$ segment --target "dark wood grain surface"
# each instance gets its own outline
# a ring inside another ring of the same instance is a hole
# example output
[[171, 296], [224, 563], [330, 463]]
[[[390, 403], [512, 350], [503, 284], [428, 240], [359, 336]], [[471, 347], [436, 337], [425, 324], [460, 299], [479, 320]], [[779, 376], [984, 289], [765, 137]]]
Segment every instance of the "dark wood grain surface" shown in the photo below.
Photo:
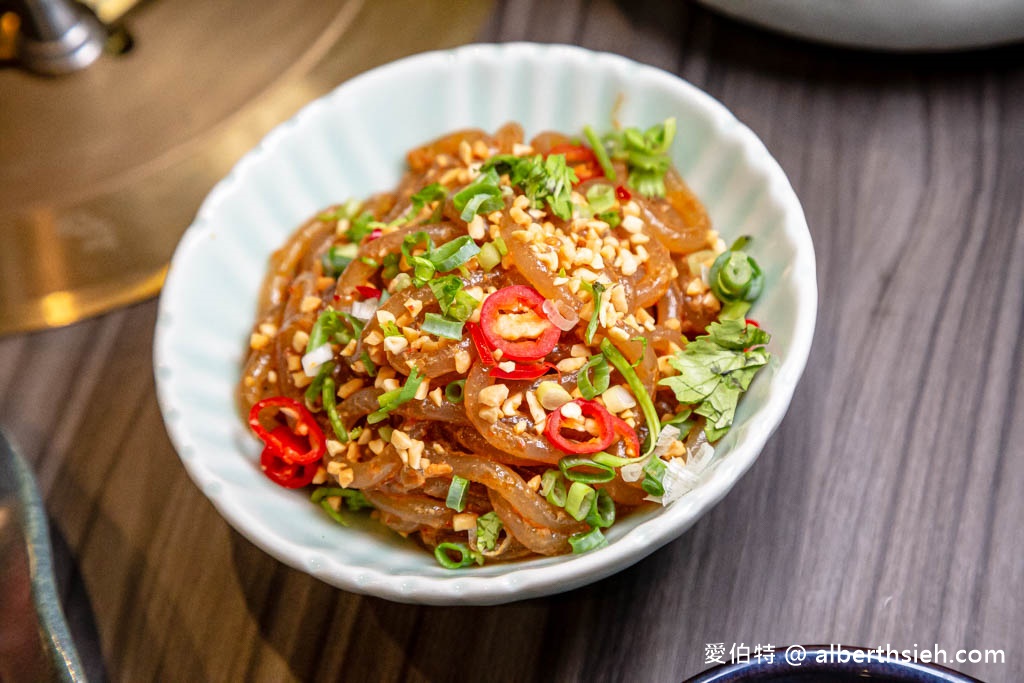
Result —
[[787, 417], [752, 469], [720, 504], [681, 538], [613, 578], [562, 595], [491, 608], [413, 607], [344, 593], [279, 563], [233, 532], [187, 477], [165, 434], [155, 397], [151, 366], [154, 301], [64, 329], [0, 339], [0, 420], [35, 468], [53, 524], [66, 607], [92, 679], [126, 681], [352, 680], [387, 681], [496, 680], [679, 681], [704, 669], [706, 644], [780, 645], [797, 642], [838, 642], [871, 646], [1003, 649], [1005, 663], [957, 664], [955, 668], [989, 681], [1024, 681], [1024, 423], [1022, 317], [1024, 300], [1024, 47], [942, 56], [897, 56], [837, 50], [794, 41], [749, 28], [687, 3], [537, 2], [500, 2], [479, 35], [482, 40], [565, 42], [616, 52], [679, 74], [719, 99], [756, 132], [784, 167], [805, 207], [818, 258], [819, 318], [810, 360]]

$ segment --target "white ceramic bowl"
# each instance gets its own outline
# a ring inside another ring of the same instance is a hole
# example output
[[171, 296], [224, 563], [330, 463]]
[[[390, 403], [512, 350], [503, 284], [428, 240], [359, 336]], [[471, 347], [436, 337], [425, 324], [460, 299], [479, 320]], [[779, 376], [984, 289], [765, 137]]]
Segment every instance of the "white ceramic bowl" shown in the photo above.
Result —
[[[477, 45], [410, 57], [363, 74], [316, 101], [269, 134], [209, 195], [176, 251], [161, 299], [155, 345], [155, 368], [159, 400], [168, 431], [191, 477], [233, 527], [277, 559], [341, 588], [399, 601], [438, 604], [493, 604], [568, 590], [625, 568], [681, 534], [726, 493], [751, 464], [784, 415], [807, 358], [815, 320], [817, 296], [813, 248], [800, 204], [781, 169], [754, 134], [715, 100], [679, 78], [621, 57], [563, 45]], [[645, 126], [675, 115], [680, 127], [672, 152], [675, 163], [707, 206], [717, 228], [727, 240], [743, 233], [756, 237], [752, 250], [766, 273], [766, 287], [754, 314], [774, 335], [770, 348], [778, 361], [763, 371], [741, 403], [735, 426], [720, 446], [721, 461], [698, 488], [667, 508], [621, 520], [608, 533], [610, 545], [593, 553], [451, 571], [438, 566], [432, 555], [370, 521], [343, 528], [327, 518], [299, 492], [282, 489], [263, 477], [258, 467], [259, 444], [245, 429], [232, 401], [268, 256], [298, 224], [326, 204], [392, 187], [403, 170], [404, 152], [418, 143], [460, 127], [475, 126], [490, 130], [511, 119], [523, 123], [528, 136], [543, 130], [580, 131], [585, 123], [606, 130], [618, 95], [625, 96], [619, 114], [624, 124]]]
[[736, 18], [787, 34], [841, 46], [913, 52], [929, 52], [987, 47], [1024, 39], [1024, 3], [1019, 0], [756, 0], [699, 0], [704, 4]]

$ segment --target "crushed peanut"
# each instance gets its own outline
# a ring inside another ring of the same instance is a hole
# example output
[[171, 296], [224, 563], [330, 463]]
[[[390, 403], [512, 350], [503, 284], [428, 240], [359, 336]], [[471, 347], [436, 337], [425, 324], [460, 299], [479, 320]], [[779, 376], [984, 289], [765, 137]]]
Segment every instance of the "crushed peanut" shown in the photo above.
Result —
[[497, 383], [483, 389], [479, 393], [478, 398], [480, 402], [487, 406], [496, 407], [500, 406], [509, 396], [509, 389], [506, 384]]

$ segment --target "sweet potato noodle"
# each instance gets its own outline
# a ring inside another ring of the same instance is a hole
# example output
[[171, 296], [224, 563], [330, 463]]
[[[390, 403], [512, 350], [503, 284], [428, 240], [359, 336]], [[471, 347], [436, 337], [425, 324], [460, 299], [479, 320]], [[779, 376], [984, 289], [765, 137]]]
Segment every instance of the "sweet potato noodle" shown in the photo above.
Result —
[[[479, 130], [458, 131], [408, 152], [408, 170], [395, 191], [331, 207], [301, 226], [270, 259], [238, 391], [239, 404], [267, 445], [260, 463], [270, 478], [286, 487], [315, 489], [313, 499], [343, 524], [349, 508], [369, 507], [380, 522], [434, 550], [445, 567], [579, 551], [575, 540], [648, 502], [639, 477], [626, 477], [623, 464], [653, 450], [652, 414], [665, 421], [683, 408], [658, 380], [674, 372], [666, 361], [715, 320], [722, 304], [707, 284], [707, 270], [725, 249], [698, 199], [669, 164], [654, 176], [663, 189], [648, 195], [632, 182], [643, 177], [628, 156], [597, 156], [592, 144], [557, 133], [542, 133], [527, 143], [518, 124], [507, 124], [492, 135]], [[677, 456], [685, 449], [684, 432], [666, 455]], [[629, 368], [609, 362], [616, 349]], [[600, 450], [611, 465], [593, 460]], [[687, 428], [699, 431], [702, 417]]]

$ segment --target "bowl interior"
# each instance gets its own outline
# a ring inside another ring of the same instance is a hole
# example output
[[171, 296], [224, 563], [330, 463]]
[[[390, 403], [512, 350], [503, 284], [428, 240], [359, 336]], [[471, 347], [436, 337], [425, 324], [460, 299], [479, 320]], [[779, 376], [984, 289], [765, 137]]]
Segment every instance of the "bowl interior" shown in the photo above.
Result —
[[[600, 578], [637, 560], [683, 531], [745, 472], [784, 413], [807, 357], [816, 307], [813, 250], [800, 206], [782, 171], [753, 134], [714, 100], [672, 75], [619, 57], [566, 46], [513, 45], [468, 47], [416, 56], [366, 73], [312, 104], [270, 134], [212, 191], [176, 252], [161, 301], [155, 355], [159, 398], [169, 432], [191, 476], [234, 527], [276, 558], [341, 587], [399, 600], [429, 602], [496, 602], [563, 590]], [[715, 226], [727, 242], [744, 233], [755, 237], [751, 250], [765, 271], [766, 287], [752, 314], [774, 335], [770, 347], [775, 357], [741, 402], [735, 426], [718, 448], [723, 457], [703, 485], [666, 509], [621, 520], [609, 532], [610, 547], [585, 555], [543, 559], [456, 572], [440, 568], [429, 553], [371, 522], [360, 520], [344, 529], [324, 516], [299, 493], [282, 489], [265, 479], [256, 466], [260, 446], [246, 431], [234, 405], [234, 392], [268, 256], [298, 224], [326, 205], [394, 187], [403, 170], [407, 149], [459, 127], [493, 129], [510, 120], [522, 123], [529, 137], [544, 130], [579, 131], [587, 123], [599, 130], [610, 128], [613, 111], [622, 124], [647, 126], [674, 115], [679, 131], [671, 153], [678, 168], [710, 210]]]

